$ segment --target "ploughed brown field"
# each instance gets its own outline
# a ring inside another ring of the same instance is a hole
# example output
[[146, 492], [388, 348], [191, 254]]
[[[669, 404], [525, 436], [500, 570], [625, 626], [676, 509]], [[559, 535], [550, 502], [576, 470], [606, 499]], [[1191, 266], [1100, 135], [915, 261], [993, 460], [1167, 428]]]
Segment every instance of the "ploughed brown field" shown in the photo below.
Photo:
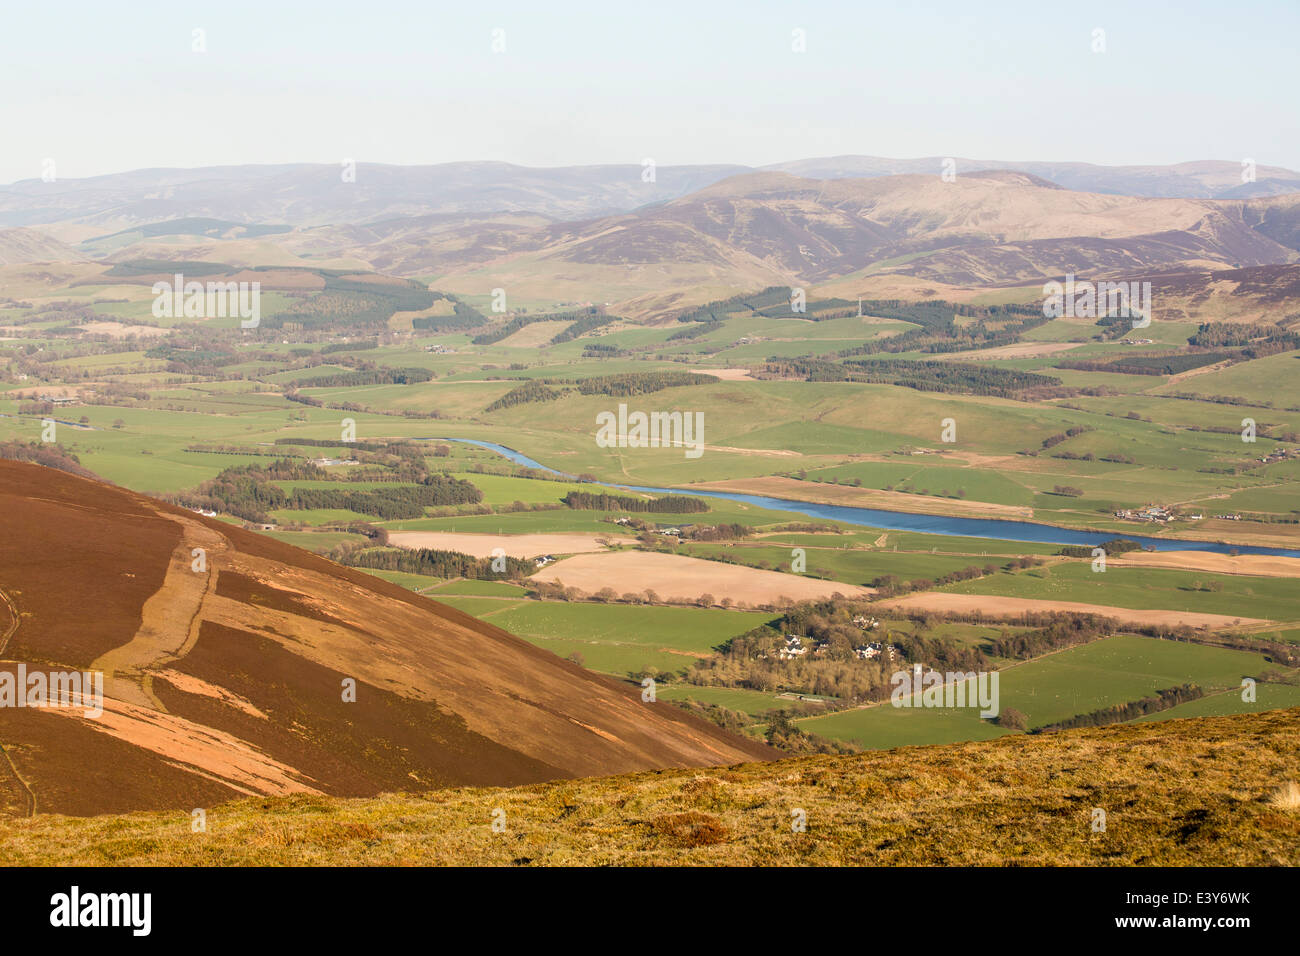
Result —
[[[778, 755], [661, 703], [643, 704], [636, 688], [623, 687], [451, 608], [302, 550], [107, 484], [27, 463], [0, 460], [0, 671], [102, 671], [105, 701], [98, 717], [79, 707], [0, 707], [0, 814], [90, 814], [209, 807], [236, 797], [301, 793], [353, 797], [458, 786], [503, 786], [670, 767], [714, 766]], [[355, 702], [344, 701], [346, 680], [355, 680]], [[195, 549], [203, 549], [207, 567], [195, 571]]]
[[880, 602], [882, 607], [961, 613], [979, 612], [992, 619], [1009, 619], [1028, 613], [1054, 612], [1097, 615], [1114, 618], [1126, 623], [1172, 627], [1181, 626], [1211, 629], [1270, 623], [1265, 619], [1186, 611], [1154, 609], [1142, 610], [1077, 602], [984, 595], [971, 595], [946, 592], [920, 592]]
[[633, 551], [578, 554], [561, 560], [532, 575], [533, 580], [557, 583], [593, 594], [610, 585], [618, 592], [650, 590], [667, 600], [695, 601], [707, 595], [726, 597], [743, 606], [787, 606], [799, 601], [828, 599], [836, 594], [848, 597], [861, 597], [874, 593], [871, 588], [804, 577], [800, 575], [728, 564], [681, 555]]

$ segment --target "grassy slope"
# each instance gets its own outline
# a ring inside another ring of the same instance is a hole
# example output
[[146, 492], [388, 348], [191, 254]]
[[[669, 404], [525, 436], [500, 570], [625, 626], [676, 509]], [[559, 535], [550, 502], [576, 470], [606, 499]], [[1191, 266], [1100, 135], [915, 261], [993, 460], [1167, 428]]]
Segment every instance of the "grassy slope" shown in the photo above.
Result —
[[[295, 797], [245, 800], [209, 810], [207, 833], [191, 834], [189, 810], [91, 818], [42, 817], [0, 823], [0, 860], [13, 864], [285, 865], [396, 864], [723, 864], [926, 865], [1037, 864], [1295, 865], [1300, 862], [1300, 809], [1270, 803], [1283, 784], [1300, 779], [1300, 709], [1254, 715], [1115, 727], [1034, 738], [1014, 736], [986, 743], [913, 748], [843, 757], [816, 756], [710, 770], [676, 770], [503, 789], [468, 789], [360, 800]], [[1093, 807], [1107, 811], [1106, 833], [1091, 833]], [[807, 832], [792, 833], [791, 812], [806, 811]], [[505, 812], [505, 832], [494, 833], [490, 823], [497, 808]]]

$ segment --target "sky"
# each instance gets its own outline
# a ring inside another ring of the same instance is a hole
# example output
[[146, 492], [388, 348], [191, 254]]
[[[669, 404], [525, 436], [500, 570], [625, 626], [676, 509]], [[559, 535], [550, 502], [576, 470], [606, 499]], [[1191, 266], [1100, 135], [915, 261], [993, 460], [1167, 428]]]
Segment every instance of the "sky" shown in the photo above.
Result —
[[1298, 0], [1071, 2], [775, 2], [726, 0], [538, 3], [348, 2], [133, 0], [125, 4], [66, 0], [49, 4], [6, 4], [0, 34], [0, 184], [37, 177], [50, 159], [61, 180], [143, 168], [293, 162], [425, 164], [469, 160], [500, 160], [526, 165], [739, 163], [753, 166], [801, 158], [852, 154], [1144, 164], [1216, 159], [1300, 168], [1300, 59], [1292, 48], [1300, 30]]

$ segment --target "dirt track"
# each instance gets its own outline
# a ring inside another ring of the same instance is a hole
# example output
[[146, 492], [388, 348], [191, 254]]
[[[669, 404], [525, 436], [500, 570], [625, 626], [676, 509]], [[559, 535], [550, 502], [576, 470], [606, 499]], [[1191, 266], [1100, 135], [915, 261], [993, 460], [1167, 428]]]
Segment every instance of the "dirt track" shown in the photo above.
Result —
[[[186, 655], [197, 637], [205, 600], [212, 589], [217, 567], [230, 545], [223, 535], [196, 520], [177, 516], [182, 531], [182, 545], [173, 553], [162, 587], [143, 605], [141, 626], [131, 641], [104, 654], [91, 663], [90, 669], [104, 672], [108, 693], [122, 700], [160, 710], [166, 710], [152, 693], [150, 686], [153, 671]], [[204, 552], [203, 571], [195, 572], [196, 548]]]

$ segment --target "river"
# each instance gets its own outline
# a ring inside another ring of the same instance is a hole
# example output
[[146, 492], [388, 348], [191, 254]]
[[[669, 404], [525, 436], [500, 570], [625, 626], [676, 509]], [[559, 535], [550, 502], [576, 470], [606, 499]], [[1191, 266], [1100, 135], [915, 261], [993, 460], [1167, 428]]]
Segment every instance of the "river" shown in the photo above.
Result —
[[[1198, 540], [1157, 538], [1121, 532], [1084, 531], [1019, 520], [964, 518], [815, 503], [797, 500], [712, 490], [632, 485], [598, 482], [605, 487], [657, 494], [681, 494], [740, 502], [768, 509], [797, 513], [813, 518], [836, 521], [883, 530], [911, 531], [930, 534], [1049, 544], [1095, 546], [1118, 536], [1161, 551], [1198, 551], [1300, 557], [1300, 550], [1229, 544]], [[427, 441], [453, 441], [471, 444], [492, 450], [518, 464], [561, 477], [577, 477], [544, 465], [506, 446], [484, 440], [440, 438]]]

